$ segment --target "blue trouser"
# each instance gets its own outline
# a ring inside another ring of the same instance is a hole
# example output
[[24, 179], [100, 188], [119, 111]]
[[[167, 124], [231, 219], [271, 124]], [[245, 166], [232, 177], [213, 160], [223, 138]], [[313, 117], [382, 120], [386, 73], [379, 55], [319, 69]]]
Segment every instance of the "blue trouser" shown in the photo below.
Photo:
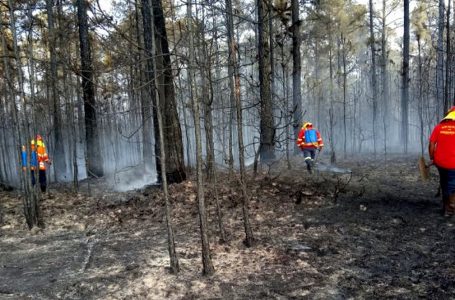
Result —
[[[39, 170], [38, 174], [38, 178], [40, 185], [41, 190], [43, 193], [46, 192], [47, 182], [46, 175], [46, 171], [44, 170]], [[35, 170], [31, 170], [31, 180], [33, 187], [36, 183]]]
[[451, 195], [455, 194], [455, 169], [446, 169], [438, 167], [438, 169], [440, 177], [440, 182], [442, 193], [444, 197], [448, 197]]
[[305, 162], [307, 165], [307, 169], [310, 171], [314, 160], [316, 155], [316, 149], [314, 148], [304, 148], [303, 150], [303, 154], [305, 161]]
[[316, 149], [314, 148], [304, 148], [303, 151], [303, 157], [305, 157], [305, 163], [308, 165], [310, 165], [313, 161], [316, 156]]

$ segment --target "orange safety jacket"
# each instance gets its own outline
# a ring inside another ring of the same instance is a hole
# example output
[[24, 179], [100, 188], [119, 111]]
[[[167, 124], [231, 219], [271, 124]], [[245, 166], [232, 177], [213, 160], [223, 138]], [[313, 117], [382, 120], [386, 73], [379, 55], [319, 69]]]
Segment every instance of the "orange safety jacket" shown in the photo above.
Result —
[[[298, 146], [302, 149], [307, 148], [320, 148], [324, 146], [324, 144], [319, 131], [315, 129], [306, 127], [302, 127], [298, 135], [297, 141], [296, 142]], [[305, 141], [305, 132], [308, 130], [315, 130], [316, 134], [317, 140], [316, 142], [309, 142]]]
[[[46, 170], [46, 166], [45, 163], [49, 163], [49, 159], [44, 142], [41, 140], [37, 140], [36, 143], [36, 149], [38, 161], [38, 164], [39, 170]], [[33, 140], [32, 143], [34, 142]]]

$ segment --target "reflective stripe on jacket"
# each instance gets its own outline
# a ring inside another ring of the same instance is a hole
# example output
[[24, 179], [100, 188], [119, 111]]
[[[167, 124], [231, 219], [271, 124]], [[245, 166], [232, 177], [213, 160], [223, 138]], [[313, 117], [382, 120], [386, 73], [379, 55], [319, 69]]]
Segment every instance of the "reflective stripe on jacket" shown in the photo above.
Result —
[[43, 141], [41, 140], [37, 140], [36, 147], [37, 151], [36, 149], [38, 159], [39, 167], [40, 170], [46, 170], [46, 167], [45, 162], [48, 162], [49, 160], [48, 155], [46, 151], [46, 147]]

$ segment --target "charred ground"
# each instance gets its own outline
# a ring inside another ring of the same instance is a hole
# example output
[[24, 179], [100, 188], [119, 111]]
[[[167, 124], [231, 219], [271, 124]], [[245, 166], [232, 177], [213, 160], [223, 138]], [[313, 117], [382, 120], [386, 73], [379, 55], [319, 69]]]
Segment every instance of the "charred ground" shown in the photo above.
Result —
[[219, 243], [213, 198], [208, 187], [207, 204], [211, 229], [211, 248], [216, 274], [209, 278], [202, 277], [195, 183], [191, 180], [171, 187], [172, 212], [181, 271], [177, 276], [169, 273], [163, 199], [159, 190], [152, 187], [121, 193], [114, 193], [101, 181], [84, 182], [78, 194], [65, 185], [52, 185], [42, 204], [46, 229], [28, 231], [25, 226], [20, 199], [15, 191], [0, 191], [0, 299], [239, 299], [302, 299], [389, 298], [412, 299], [420, 297], [442, 299], [455, 297], [455, 273], [454, 264], [455, 220], [441, 217], [441, 200], [435, 197], [438, 184], [435, 169], [428, 183], [419, 179], [416, 157], [395, 156], [386, 160], [382, 157], [343, 161], [337, 166], [350, 169], [352, 173], [334, 173], [322, 171], [310, 177], [304, 169], [301, 160], [296, 159], [293, 170], [287, 170], [285, 166], [273, 166], [274, 172], [259, 175], [247, 183], [251, 197], [250, 212], [256, 242], [254, 247], [246, 248], [243, 244], [240, 193], [237, 179], [220, 173], [218, 191], [223, 208], [225, 228], [229, 235], [228, 243]]

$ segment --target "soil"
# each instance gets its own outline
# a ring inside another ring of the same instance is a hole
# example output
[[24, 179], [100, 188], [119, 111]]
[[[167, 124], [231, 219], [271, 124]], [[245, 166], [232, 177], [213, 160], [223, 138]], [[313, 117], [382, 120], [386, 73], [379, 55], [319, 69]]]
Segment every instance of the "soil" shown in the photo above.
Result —
[[177, 275], [170, 273], [162, 194], [158, 188], [151, 186], [128, 192], [114, 192], [101, 180], [83, 182], [75, 194], [67, 184], [51, 185], [41, 204], [46, 228], [27, 230], [22, 212], [22, 201], [17, 191], [0, 191], [0, 299], [347, 299], [414, 299], [419, 298], [442, 299], [455, 298], [455, 252], [455, 218], [442, 217], [440, 197], [436, 197], [438, 178], [436, 170], [431, 169], [430, 180], [422, 181], [419, 176], [417, 156], [388, 156], [375, 158], [363, 157], [341, 160], [335, 169], [328, 165], [326, 157], [320, 160], [318, 171], [309, 176], [300, 157], [293, 160], [293, 170], [288, 170], [285, 163], [279, 164], [249, 180], [250, 212], [255, 241], [254, 247], [245, 248], [242, 220], [241, 195], [237, 178], [220, 172], [218, 189], [228, 241], [222, 244], [219, 239], [213, 190], [207, 187], [206, 198], [210, 228], [211, 254], [216, 273], [209, 277], [202, 275], [202, 268], [195, 182], [190, 180], [171, 186], [170, 191], [175, 239], [181, 270]]

